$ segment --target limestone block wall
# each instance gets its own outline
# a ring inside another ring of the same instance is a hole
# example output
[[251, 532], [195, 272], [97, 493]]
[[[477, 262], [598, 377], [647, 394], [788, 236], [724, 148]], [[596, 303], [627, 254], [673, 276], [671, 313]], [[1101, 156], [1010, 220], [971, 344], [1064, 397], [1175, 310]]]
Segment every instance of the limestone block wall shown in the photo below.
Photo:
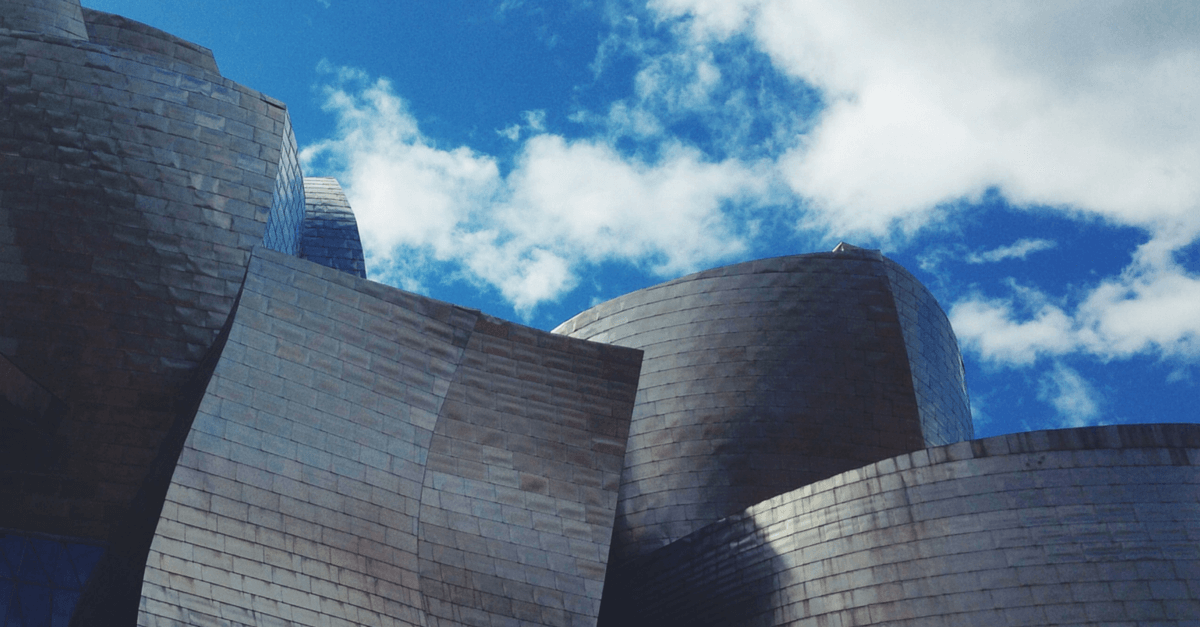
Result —
[[641, 352], [554, 336], [411, 294], [261, 248], [253, 258], [232, 328], [174, 473], [146, 567], [139, 625], [312, 625], [594, 625]]
[[[902, 322], [881, 256], [847, 246], [838, 252], [762, 260], [706, 271], [623, 296], [582, 313], [555, 330], [570, 336], [644, 349], [645, 356], [624, 471], [612, 555], [614, 568], [757, 502], [856, 467], [926, 446]], [[920, 377], [962, 377], [957, 362], [953, 371], [923, 373]], [[965, 406], [946, 420], [970, 420]], [[918, 324], [948, 324], [943, 320], [922, 318]]]
[[79, 0], [0, 0], [0, 29], [42, 33], [59, 37], [86, 40], [88, 36], [81, 10]]
[[11, 507], [0, 508], [0, 526], [31, 530], [103, 540], [135, 492], [173, 416], [170, 408], [180, 386], [210, 346], [229, 313], [253, 246], [261, 242], [280, 157], [287, 113], [281, 104], [196, 65], [196, 60], [36, 33], [0, 33], [0, 90], [0, 274], [0, 351], [25, 375], [71, 406], [71, 412], [55, 428], [61, 466], [32, 474], [0, 476], [0, 492]]
[[760, 503], [654, 553], [637, 574], [619, 583], [628, 603], [602, 621], [612, 625], [883, 625], [932, 627], [1041, 625], [1194, 625], [1200, 622], [1200, 428], [1196, 425], [1132, 425], [1012, 434], [913, 452], [853, 470]]
[[356, 220], [344, 192], [336, 179], [329, 177], [304, 177], [304, 190], [307, 207], [304, 218], [299, 257], [361, 277], [366, 277], [364, 256]]

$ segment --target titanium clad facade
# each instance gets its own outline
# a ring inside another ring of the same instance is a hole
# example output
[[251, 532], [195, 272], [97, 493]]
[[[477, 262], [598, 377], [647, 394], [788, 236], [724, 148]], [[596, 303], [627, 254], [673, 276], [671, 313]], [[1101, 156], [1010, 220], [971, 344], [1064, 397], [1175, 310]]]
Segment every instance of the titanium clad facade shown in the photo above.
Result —
[[625, 626], [725, 625], [754, 626], [882, 625], [932, 627], [1034, 625], [1195, 625], [1200, 613], [1200, 425], [1133, 425], [1022, 433], [954, 444], [905, 454], [841, 474], [759, 503], [655, 552], [636, 574], [618, 582], [630, 610], [604, 623]]
[[[0, 292], [0, 352], [29, 384], [43, 388], [67, 409], [55, 417], [25, 407], [32, 423], [11, 446], [49, 451], [36, 465], [0, 470], [0, 491], [9, 506], [0, 507], [0, 528], [37, 528], [46, 533], [103, 541], [120, 526], [177, 414], [174, 406], [229, 315], [253, 247], [262, 241], [288, 125], [283, 104], [216, 75], [211, 58], [159, 31], [105, 14], [87, 11], [104, 44], [43, 33], [0, 32], [4, 102], [0, 107]], [[60, 3], [38, 2], [34, 4], [50, 10]], [[139, 46], [119, 45], [135, 39]]]
[[65, 38], [86, 40], [88, 36], [81, 9], [78, 0], [0, 0], [0, 29], [45, 34]]
[[755, 261], [698, 273], [601, 304], [548, 333], [368, 281], [357, 223], [337, 180], [304, 177], [285, 105], [221, 77], [211, 51], [144, 24], [80, 7], [77, 0], [0, 0], [0, 627], [219, 625], [223, 627], [717, 625], [1199, 625], [1200, 426], [1151, 425], [1040, 432], [974, 441], [957, 341], [934, 297], [912, 275], [877, 252], [840, 244], [835, 252]]
[[301, 236], [299, 257], [366, 279], [365, 261], [356, 219], [343, 190], [336, 179], [328, 177], [304, 177], [304, 190], [306, 207]]
[[229, 335], [176, 468], [147, 562], [139, 625], [167, 624], [594, 625], [598, 610], [628, 424], [636, 388], [640, 352], [551, 335], [361, 279], [262, 248], [253, 258]]
[[[616, 568], [752, 504], [832, 475], [931, 444], [923, 434], [925, 424], [950, 424], [949, 435], [970, 438], [971, 427], [957, 347], [945, 316], [913, 315], [919, 305], [898, 306], [887, 264], [879, 253], [842, 245], [835, 252], [762, 260], [706, 271], [620, 297], [580, 314], [555, 330], [570, 336], [644, 349], [645, 357], [623, 476], [611, 561]], [[915, 381], [948, 379], [954, 394], [930, 403], [931, 395], [917, 396]], [[935, 337], [944, 353], [914, 360], [910, 358], [911, 338]], [[905, 303], [920, 303], [912, 294], [933, 298], [905, 283]]]

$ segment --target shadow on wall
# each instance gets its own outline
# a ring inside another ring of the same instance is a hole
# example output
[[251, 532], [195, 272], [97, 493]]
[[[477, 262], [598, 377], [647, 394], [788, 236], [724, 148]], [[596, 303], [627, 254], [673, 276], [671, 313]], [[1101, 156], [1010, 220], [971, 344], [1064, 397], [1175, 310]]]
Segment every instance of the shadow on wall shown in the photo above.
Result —
[[749, 516], [734, 516], [711, 525], [639, 559], [635, 559], [610, 573], [606, 580], [597, 627], [663, 627], [728, 626], [759, 627], [775, 625], [776, 593], [788, 587], [789, 569], [770, 543], [768, 533]]

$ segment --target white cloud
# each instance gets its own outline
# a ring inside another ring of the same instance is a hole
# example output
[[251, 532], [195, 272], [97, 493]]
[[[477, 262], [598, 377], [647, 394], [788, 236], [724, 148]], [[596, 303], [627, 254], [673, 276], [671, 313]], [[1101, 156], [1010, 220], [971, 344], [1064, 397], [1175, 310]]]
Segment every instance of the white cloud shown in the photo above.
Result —
[[1126, 359], [1138, 354], [1154, 354], [1164, 358], [1190, 360], [1200, 357], [1200, 276], [1188, 272], [1168, 257], [1163, 259], [1160, 241], [1154, 240], [1141, 247], [1130, 265], [1120, 276], [1105, 279], [1085, 292], [1074, 307], [1052, 302], [1048, 296], [1033, 288], [1016, 288], [1010, 299], [993, 299], [975, 295], [954, 303], [948, 316], [964, 347], [979, 354], [984, 360], [999, 365], [1030, 365], [1040, 357], [1082, 353], [1102, 359]]
[[1018, 316], [1013, 300], [988, 299], [976, 296], [959, 302], [951, 307], [949, 318], [957, 336], [966, 349], [975, 351], [986, 361], [1008, 365], [1029, 365], [1044, 355], [1060, 355], [1075, 350], [1078, 346], [1075, 329], [1077, 324], [1063, 310], [1048, 303], [1042, 303], [1025, 316]]
[[1009, 259], [1023, 259], [1031, 253], [1053, 248], [1057, 245], [1053, 241], [1044, 239], [1022, 239], [1010, 245], [978, 253], [968, 253], [965, 259], [968, 263], [976, 264], [997, 262]]
[[[355, 210], [372, 274], [412, 289], [431, 279], [426, 261], [449, 261], [460, 265], [469, 280], [493, 287], [520, 312], [528, 315], [539, 303], [554, 300], [575, 286], [581, 267], [611, 261], [630, 263], [664, 276], [700, 269], [746, 251], [755, 221], [742, 212], [758, 206], [769, 193], [769, 169], [731, 160], [712, 162], [696, 150], [666, 143], [653, 163], [626, 157], [602, 141], [570, 140], [551, 134], [536, 134], [521, 143], [513, 171], [503, 177], [494, 159], [463, 147], [442, 149], [421, 134], [416, 121], [386, 79], [371, 80], [361, 71], [325, 67], [331, 83], [324, 88], [326, 110], [338, 117], [337, 135], [306, 147], [301, 154], [307, 172], [337, 175]], [[544, 126], [544, 114], [532, 111], [525, 118], [530, 131]]]
[[1051, 404], [1058, 412], [1061, 422], [1059, 426], [1070, 428], [1094, 425], [1100, 413], [1102, 397], [1077, 371], [1057, 361], [1053, 368], [1039, 380], [1038, 398]]
[[1181, 225], [1195, 235], [1200, 229], [1200, 121], [1195, 114], [1200, 97], [1200, 4], [1185, 1], [1148, 3], [1087, 1], [1042, 3], [942, 2], [794, 2], [787, 0], [654, 0], [650, 6], [664, 16], [690, 16], [697, 41], [746, 31], [782, 71], [821, 88], [828, 104], [814, 128], [779, 165], [794, 190], [811, 201], [807, 224], [844, 233], [885, 234], [914, 231], [943, 215], [937, 208], [996, 188], [1017, 205], [1047, 205], [1091, 214], [1157, 232]]

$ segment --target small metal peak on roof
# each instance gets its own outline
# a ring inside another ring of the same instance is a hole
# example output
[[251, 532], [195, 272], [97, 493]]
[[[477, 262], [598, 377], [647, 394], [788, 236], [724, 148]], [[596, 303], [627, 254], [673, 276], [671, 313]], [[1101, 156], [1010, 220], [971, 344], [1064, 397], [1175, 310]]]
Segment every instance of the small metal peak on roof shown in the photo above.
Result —
[[843, 241], [841, 242], [834, 248], [832, 252], [836, 253], [849, 252], [855, 252], [865, 250], [861, 248], [847, 243]]

